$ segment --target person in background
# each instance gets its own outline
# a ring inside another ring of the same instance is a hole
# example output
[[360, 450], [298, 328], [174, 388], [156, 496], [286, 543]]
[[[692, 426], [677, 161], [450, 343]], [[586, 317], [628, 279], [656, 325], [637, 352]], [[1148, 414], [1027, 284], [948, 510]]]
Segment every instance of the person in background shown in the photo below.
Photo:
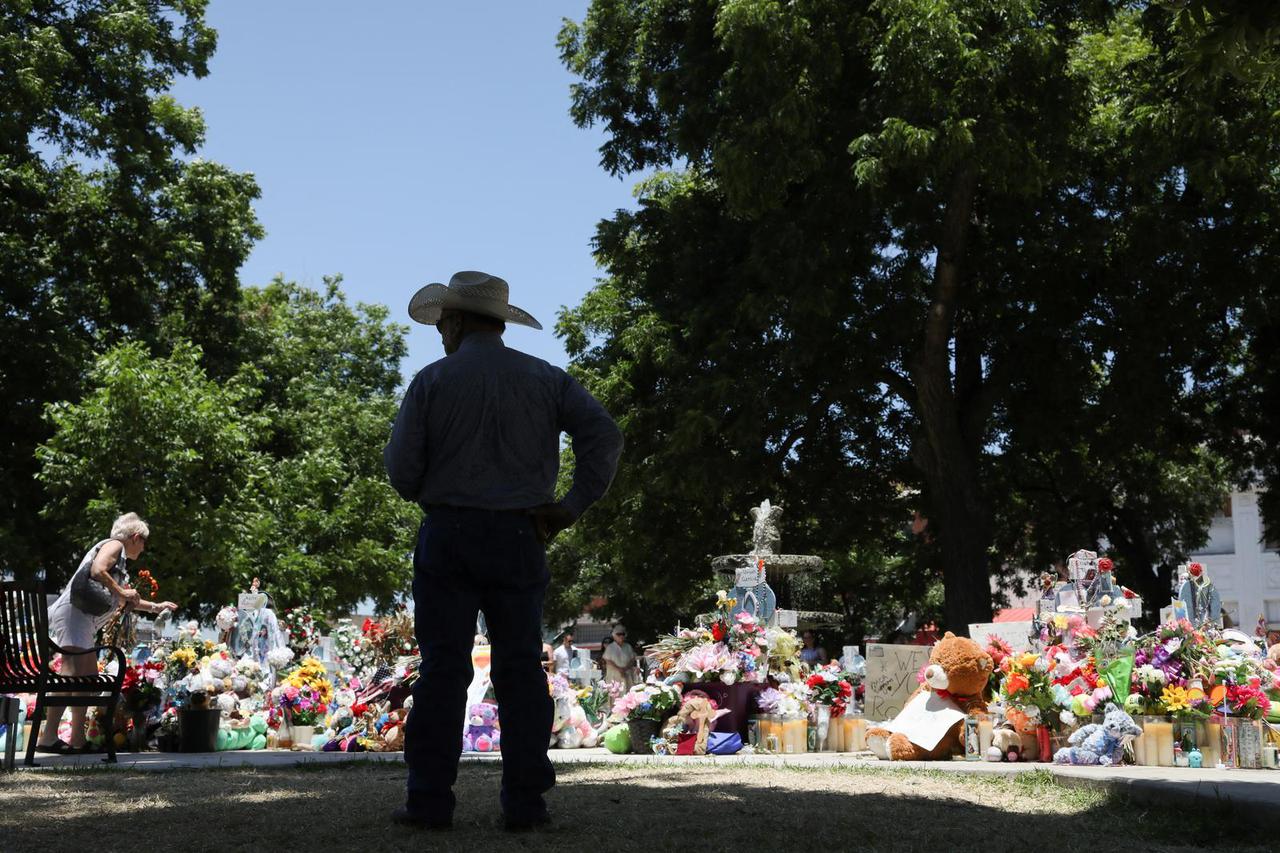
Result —
[[805, 630], [802, 636], [803, 646], [800, 652], [801, 662], [813, 667], [825, 665], [829, 660], [826, 649], [817, 644], [816, 634], [811, 630]]
[[573, 633], [565, 632], [560, 645], [554, 651], [554, 672], [567, 677], [575, 655], [575, 650], [573, 646]]
[[[554, 711], [541, 661], [544, 598], [549, 580], [546, 545], [605, 494], [614, 476], [624, 440], [618, 427], [600, 403], [564, 370], [503, 344], [507, 322], [542, 328], [530, 314], [508, 303], [508, 283], [481, 271], [457, 272], [447, 285], [434, 283], [421, 288], [409, 302], [410, 318], [438, 329], [446, 356], [419, 371], [406, 391], [383, 459], [393, 489], [425, 510], [414, 554], [415, 631], [423, 657], [412, 710], [405, 725], [406, 803], [391, 815], [395, 822], [430, 829], [451, 827], [468, 687], [472, 677], [470, 650], [478, 613], [483, 611], [492, 648], [491, 674], [502, 732], [502, 808], [506, 830], [529, 830], [550, 820], [543, 794], [555, 785], [555, 770], [546, 752]], [[572, 486], [560, 501], [555, 498], [562, 432], [569, 435], [575, 460]]]
[[[67, 675], [90, 675], [97, 672], [97, 657], [93, 654], [78, 654], [94, 647], [96, 635], [122, 607], [151, 614], [175, 611], [178, 606], [173, 602], [150, 602], [143, 600], [138, 592], [130, 587], [126, 566], [128, 560], [136, 560], [144, 550], [150, 532], [149, 527], [135, 512], [118, 516], [112, 527], [110, 538], [98, 542], [85, 555], [75, 573], [88, 572], [91, 580], [111, 593], [115, 605], [101, 616], [95, 616], [78, 609], [71, 599], [72, 580], [68, 582], [48, 611], [49, 630], [55, 643], [64, 649], [60, 673]], [[58, 729], [66, 706], [49, 706], [36, 746], [37, 751], [48, 753], [73, 754], [84, 752], [86, 740], [85, 721], [87, 707], [71, 707], [70, 743], [58, 739]]]
[[602, 657], [605, 667], [604, 680], [621, 684], [624, 690], [629, 689], [637, 682], [637, 656], [631, 645], [626, 642], [627, 633], [624, 625], [618, 624], [612, 628], [612, 641], [604, 646]]

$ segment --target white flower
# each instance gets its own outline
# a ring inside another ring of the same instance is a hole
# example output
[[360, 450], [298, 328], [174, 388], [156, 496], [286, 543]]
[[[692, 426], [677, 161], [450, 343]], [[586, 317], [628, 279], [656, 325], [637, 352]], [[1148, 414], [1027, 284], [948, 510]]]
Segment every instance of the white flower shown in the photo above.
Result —
[[293, 659], [294, 655], [292, 650], [286, 646], [282, 646], [270, 650], [267, 655], [268, 664], [275, 669], [280, 669], [289, 664]]
[[1077, 722], [1075, 715], [1071, 711], [1065, 710], [1060, 713], [1059, 717], [1062, 723], [1067, 726], [1075, 726]]

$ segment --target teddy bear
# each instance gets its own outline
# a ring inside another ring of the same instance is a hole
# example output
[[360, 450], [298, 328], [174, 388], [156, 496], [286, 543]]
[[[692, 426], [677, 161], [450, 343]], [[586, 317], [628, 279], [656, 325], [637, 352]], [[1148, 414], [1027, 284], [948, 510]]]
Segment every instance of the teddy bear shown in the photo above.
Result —
[[467, 726], [463, 736], [463, 752], [485, 752], [498, 751], [500, 747], [500, 733], [498, 729], [498, 718], [497, 707], [490, 703], [475, 703], [469, 708]]
[[1142, 730], [1125, 711], [1113, 703], [1107, 703], [1102, 724], [1093, 723], [1086, 725], [1072, 733], [1068, 740], [1069, 746], [1061, 748], [1054, 754], [1053, 761], [1057, 764], [1113, 766], [1119, 764], [1126, 744], [1141, 734]]
[[678, 713], [669, 718], [662, 729], [662, 735], [666, 742], [667, 754], [686, 755], [706, 755], [709, 734], [717, 719], [729, 713], [728, 709], [718, 709], [707, 694], [698, 690], [691, 690], [685, 694]]
[[882, 760], [936, 760], [948, 758], [961, 750], [963, 721], [967, 713], [987, 710], [983, 694], [993, 669], [993, 660], [976, 641], [947, 632], [934, 646], [923, 674], [923, 682], [894, 720], [884, 726], [867, 729], [867, 747]]
[[231, 721], [230, 725], [221, 727], [218, 732], [216, 749], [220, 751], [237, 750], [256, 750], [265, 749], [267, 725], [265, 718], [260, 714], [255, 714], [250, 717]]

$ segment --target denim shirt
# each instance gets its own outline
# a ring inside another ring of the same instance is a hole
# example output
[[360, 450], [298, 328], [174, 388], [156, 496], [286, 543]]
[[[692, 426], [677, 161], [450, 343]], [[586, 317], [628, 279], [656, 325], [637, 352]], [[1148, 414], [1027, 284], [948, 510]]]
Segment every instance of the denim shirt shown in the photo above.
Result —
[[479, 332], [466, 335], [457, 351], [423, 368], [408, 387], [383, 456], [392, 487], [403, 497], [426, 507], [436, 505], [503, 510], [528, 508], [552, 502], [560, 463], [560, 432], [570, 435], [575, 458], [573, 485], [561, 503], [576, 518], [605, 494], [614, 476], [624, 440], [618, 427], [599, 402], [565, 371], [542, 360], [505, 346], [498, 333]]

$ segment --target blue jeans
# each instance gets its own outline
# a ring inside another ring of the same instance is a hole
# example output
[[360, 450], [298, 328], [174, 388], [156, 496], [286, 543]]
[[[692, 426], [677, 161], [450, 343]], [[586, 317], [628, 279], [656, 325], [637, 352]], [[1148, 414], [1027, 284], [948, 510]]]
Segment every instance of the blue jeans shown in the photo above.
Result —
[[547, 753], [554, 710], [541, 664], [543, 603], [549, 577], [544, 550], [530, 517], [514, 512], [442, 508], [429, 511], [420, 528], [414, 558], [415, 633], [423, 656], [420, 676], [413, 689], [414, 702], [405, 729], [405, 758], [409, 768], [407, 806], [433, 819], [450, 818], [456, 801], [452, 792], [461, 751], [467, 689], [474, 675], [471, 658], [478, 610], [484, 612], [492, 648], [490, 673], [499, 707], [503, 771], [501, 800], [505, 814], [521, 820], [546, 814], [542, 795], [555, 784], [555, 773]]

